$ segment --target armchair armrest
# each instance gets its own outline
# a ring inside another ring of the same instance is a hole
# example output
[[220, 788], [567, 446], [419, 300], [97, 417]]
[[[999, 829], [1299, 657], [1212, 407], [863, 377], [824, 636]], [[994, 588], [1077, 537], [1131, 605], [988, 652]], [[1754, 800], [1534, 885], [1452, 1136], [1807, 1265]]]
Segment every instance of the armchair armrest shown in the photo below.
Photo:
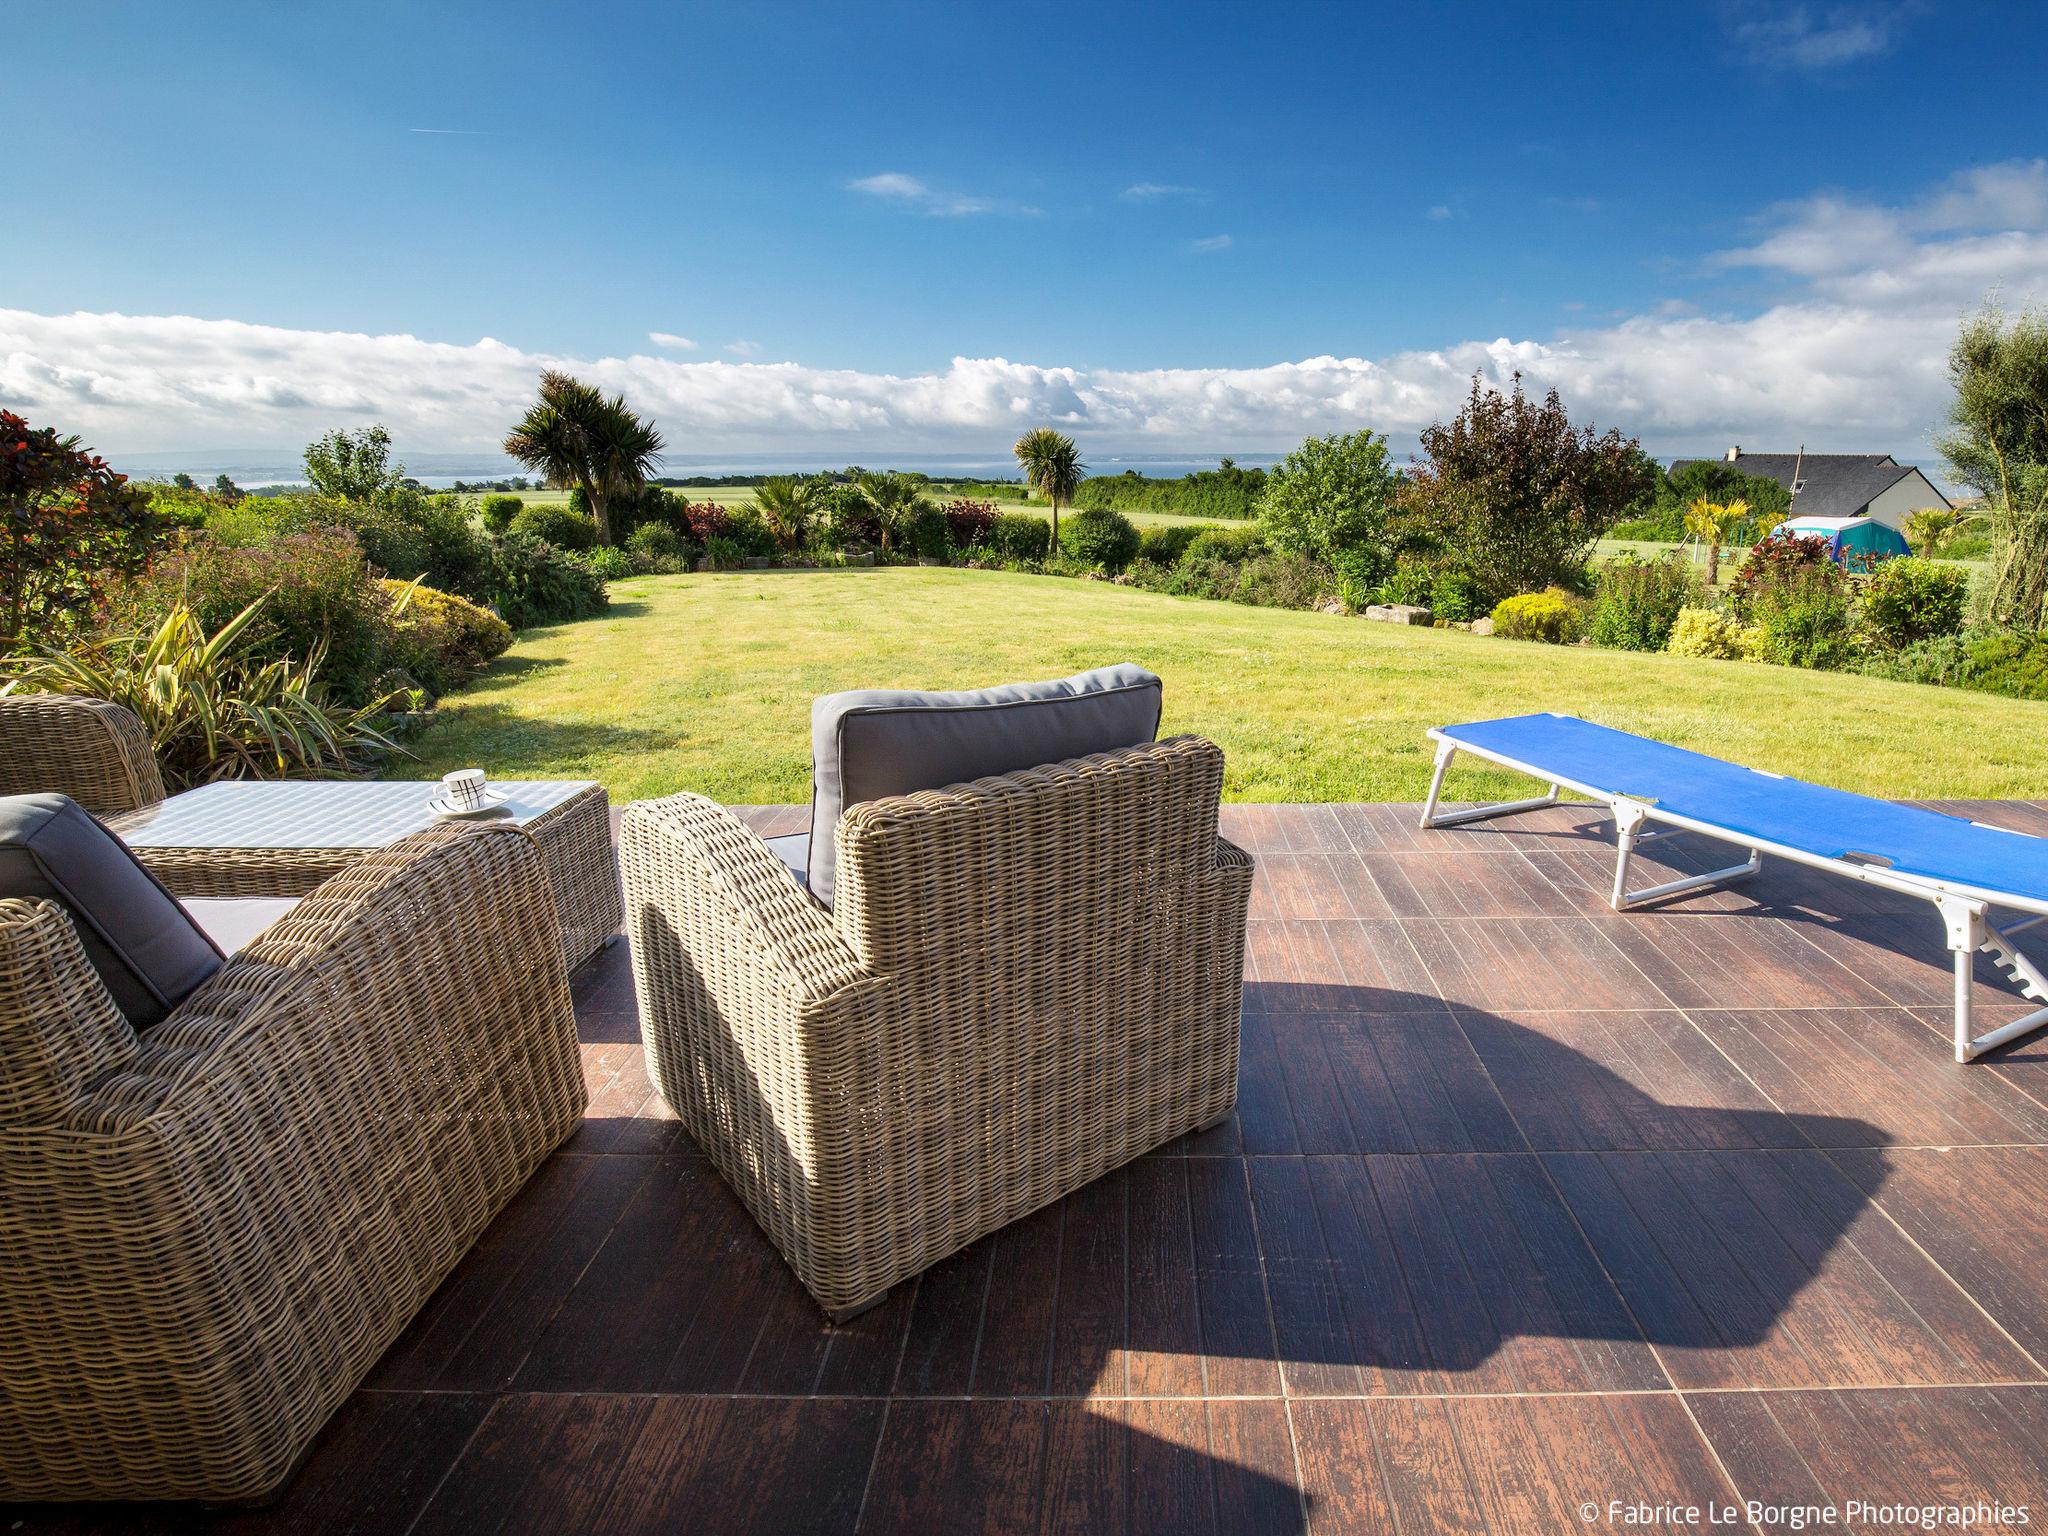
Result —
[[128, 1064], [138, 1052], [137, 1037], [87, 959], [69, 917], [55, 902], [0, 900], [0, 1127], [34, 1126], [63, 1118], [88, 1086], [106, 1072]]

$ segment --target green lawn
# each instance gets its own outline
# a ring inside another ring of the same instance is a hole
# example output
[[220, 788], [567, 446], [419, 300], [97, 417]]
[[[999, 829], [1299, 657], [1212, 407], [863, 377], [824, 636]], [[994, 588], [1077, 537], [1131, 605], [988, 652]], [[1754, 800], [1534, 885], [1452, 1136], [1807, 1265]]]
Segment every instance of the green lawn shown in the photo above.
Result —
[[[1166, 679], [1166, 730], [1204, 732], [1227, 750], [1229, 797], [1248, 800], [1416, 800], [1424, 793], [1431, 758], [1422, 732], [1431, 724], [1548, 709], [1577, 714], [1757, 766], [1886, 796], [2048, 796], [2040, 744], [2048, 728], [2048, 704], [1761, 665], [1537, 645], [1145, 593], [1104, 583], [951, 569], [887, 568], [651, 577], [615, 583], [609, 617], [529, 632], [472, 688], [446, 700], [399, 776], [428, 776], [475, 763], [502, 777], [596, 777], [622, 802], [690, 788], [726, 802], [789, 802], [808, 798], [808, 708], [814, 695], [852, 687], [960, 687], [1061, 675], [1124, 659], [1151, 667]], [[1466, 797], [1510, 789], [1506, 775], [1468, 771], [1452, 787]]]

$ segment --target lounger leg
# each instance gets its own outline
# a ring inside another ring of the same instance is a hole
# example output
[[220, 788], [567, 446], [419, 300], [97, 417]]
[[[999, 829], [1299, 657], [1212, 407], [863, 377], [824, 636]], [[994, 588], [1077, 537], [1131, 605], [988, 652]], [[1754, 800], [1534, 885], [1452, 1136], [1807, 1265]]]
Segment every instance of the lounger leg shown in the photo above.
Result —
[[1615, 802], [1611, 807], [1616, 825], [1617, 863], [1610, 901], [1613, 911], [1625, 911], [1648, 902], [1687, 892], [1725, 884], [1754, 875], [1761, 870], [1761, 852], [1753, 848], [1746, 863], [1664, 883], [1633, 892], [1627, 890], [1627, 877], [1633, 852], [1639, 842], [1668, 834], [1663, 831], [1644, 831], [1647, 812], [1641, 805], [1630, 801]]
[[1990, 924], [1984, 904], [1947, 896], [1938, 900], [1954, 962], [1954, 1045], [1956, 1062], [1965, 1063], [2004, 1043], [2048, 1025], [2048, 1008], [2038, 1009], [1980, 1036], [1973, 1035], [1972, 1002], [1974, 956], [1980, 949], [1990, 954], [1994, 963], [2030, 1000], [2048, 999], [2048, 978], [2010, 942], [2010, 932]]
[[1451, 812], [1439, 812], [1438, 807], [1444, 775], [1457, 748], [1451, 742], [1439, 742], [1429, 794], [1423, 810], [1421, 825], [1424, 829], [1450, 826], [1547, 807], [1558, 803], [1560, 791], [1556, 784], [1550, 784], [1547, 795], [1511, 802], [1485, 804]]

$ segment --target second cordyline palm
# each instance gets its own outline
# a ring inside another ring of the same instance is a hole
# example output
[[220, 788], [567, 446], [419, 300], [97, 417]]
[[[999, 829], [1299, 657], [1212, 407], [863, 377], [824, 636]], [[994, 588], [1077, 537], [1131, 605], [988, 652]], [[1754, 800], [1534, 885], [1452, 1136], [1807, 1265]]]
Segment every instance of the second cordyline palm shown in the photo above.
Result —
[[1025, 433], [1015, 444], [1014, 453], [1028, 483], [1046, 497], [1051, 507], [1051, 548], [1058, 549], [1059, 513], [1062, 504], [1072, 502], [1088, 467], [1080, 461], [1074, 440], [1049, 428], [1038, 428]]
[[1707, 581], [1710, 587], [1718, 583], [1719, 559], [1722, 546], [1734, 528], [1748, 516], [1750, 510], [1746, 501], [1738, 500], [1724, 504], [1712, 502], [1703, 497], [1694, 500], [1687, 508], [1685, 514], [1685, 529], [1688, 535], [1701, 541], [1708, 552]]
[[636, 497], [666, 446], [659, 431], [627, 407], [622, 394], [605, 397], [601, 390], [552, 369], [541, 375], [539, 398], [504, 442], [505, 452], [558, 487], [575, 487], [584, 492], [601, 544], [613, 544], [609, 510], [614, 499]]

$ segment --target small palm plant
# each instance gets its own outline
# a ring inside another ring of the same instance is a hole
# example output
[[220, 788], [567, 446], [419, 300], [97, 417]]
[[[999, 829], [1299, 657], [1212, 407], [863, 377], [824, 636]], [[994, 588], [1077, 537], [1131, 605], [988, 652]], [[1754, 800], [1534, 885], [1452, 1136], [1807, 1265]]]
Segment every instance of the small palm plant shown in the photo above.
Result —
[[1948, 543], [1958, 529], [1963, 514], [1951, 508], [1930, 508], [1915, 510], [1904, 519], [1902, 532], [1915, 553], [1923, 557], [1932, 557]]
[[1051, 512], [1051, 549], [1059, 549], [1059, 514], [1062, 505], [1071, 503], [1087, 470], [1072, 439], [1048, 427], [1032, 429], [1017, 440], [1013, 451], [1027, 481], [1049, 501]]
[[666, 443], [657, 429], [626, 406], [623, 395], [604, 396], [601, 390], [551, 369], [541, 375], [539, 398], [505, 440], [503, 451], [559, 488], [580, 488], [592, 514], [600, 545], [613, 544], [609, 507], [614, 500], [634, 498], [658, 463]]
[[857, 483], [861, 495], [875, 516], [881, 531], [882, 548], [885, 553], [900, 550], [905, 530], [915, 515], [933, 505], [924, 493], [922, 482], [903, 474], [866, 474]]
[[331, 705], [318, 678], [325, 647], [317, 644], [306, 658], [258, 661], [242, 653], [240, 643], [270, 594], [265, 594], [209, 636], [185, 603], [176, 604], [153, 633], [105, 638], [67, 650], [47, 649], [9, 658], [0, 666], [12, 679], [3, 691], [55, 693], [110, 700], [134, 712], [149, 735], [166, 782], [174, 790], [220, 779], [351, 776], [379, 755], [404, 750], [380, 728], [381, 717], [402, 695], [388, 695], [358, 709]]
[[810, 523], [818, 510], [822, 486], [818, 479], [787, 476], [775, 476], [765, 480], [755, 493], [755, 505], [770, 533], [782, 549], [793, 551], [802, 547]]
[[1734, 529], [1749, 516], [1750, 510], [1746, 501], [1738, 500], [1723, 504], [1699, 497], [1686, 508], [1684, 526], [1688, 536], [1698, 539], [1705, 546], [1708, 555], [1706, 581], [1710, 588], [1717, 585], [1721, 549]]

